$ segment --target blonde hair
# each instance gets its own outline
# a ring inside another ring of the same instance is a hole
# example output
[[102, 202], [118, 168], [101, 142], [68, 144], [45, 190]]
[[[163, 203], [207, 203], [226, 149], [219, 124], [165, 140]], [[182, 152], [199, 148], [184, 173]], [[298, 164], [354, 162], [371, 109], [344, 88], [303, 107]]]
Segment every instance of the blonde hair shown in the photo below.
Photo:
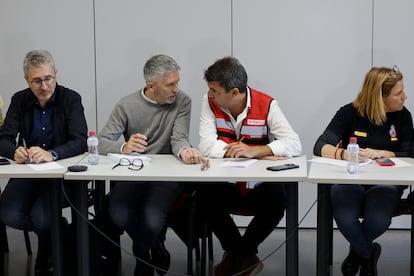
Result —
[[366, 75], [364, 82], [360, 91], [353, 103], [353, 106], [357, 109], [358, 115], [364, 118], [368, 118], [370, 122], [376, 125], [382, 125], [386, 120], [386, 113], [383, 98], [389, 95], [391, 90], [397, 82], [403, 79], [403, 75], [395, 65], [394, 68], [378, 67], [373, 67]]

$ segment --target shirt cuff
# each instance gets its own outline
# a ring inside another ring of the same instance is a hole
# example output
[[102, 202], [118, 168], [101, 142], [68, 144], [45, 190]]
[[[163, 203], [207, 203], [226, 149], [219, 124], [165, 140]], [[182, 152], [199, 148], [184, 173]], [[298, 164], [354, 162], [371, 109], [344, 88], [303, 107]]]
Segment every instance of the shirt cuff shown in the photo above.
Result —
[[121, 155], [123, 153], [123, 149], [124, 147], [127, 143], [126, 142], [122, 144], [120, 150]]
[[184, 147], [180, 149], [177, 154], [177, 158], [181, 160], [182, 160], [181, 155], [182, 150], [189, 148], [190, 147]]
[[52, 150], [49, 150], [49, 151], [53, 158], [53, 161], [55, 161], [59, 159], [59, 155], [56, 151]]

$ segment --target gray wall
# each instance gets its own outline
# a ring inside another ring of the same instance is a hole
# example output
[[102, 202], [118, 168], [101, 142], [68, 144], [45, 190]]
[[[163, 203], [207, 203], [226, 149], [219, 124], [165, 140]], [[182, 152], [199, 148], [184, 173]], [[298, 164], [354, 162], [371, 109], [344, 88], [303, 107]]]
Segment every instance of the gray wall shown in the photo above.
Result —
[[[244, 64], [248, 72], [250, 86], [268, 93], [278, 100], [289, 120], [301, 137], [305, 153], [310, 159], [314, 142], [339, 107], [353, 100], [359, 89], [365, 74], [373, 65], [390, 66], [398, 64], [405, 77], [405, 84], [408, 97], [406, 105], [409, 109], [414, 110], [410, 91], [413, 85], [414, 63], [408, 51], [414, 48], [410, 27], [414, 25], [414, 18], [409, 12], [414, 10], [414, 2], [407, 0], [388, 1], [384, 0], [312, 0], [277, 1], [273, 0], [211, 0], [207, 1], [187, 0], [163, 1], [111, 0], [87, 1], [83, 0], [61, 1], [55, 0], [23, 1], [1, 0], [0, 7], [0, 93], [4, 97], [6, 110], [13, 93], [26, 87], [22, 71], [22, 60], [27, 51], [37, 48], [49, 49], [54, 56], [59, 71], [58, 82], [76, 90], [82, 95], [89, 128], [98, 130], [102, 128], [115, 102], [121, 97], [135, 91], [143, 86], [142, 66], [149, 57], [158, 53], [165, 53], [175, 58], [182, 67], [180, 87], [193, 98], [191, 130], [191, 142], [198, 146], [198, 122], [201, 97], [208, 89], [202, 77], [204, 69], [217, 59], [227, 55], [234, 55]], [[316, 190], [314, 184], [300, 183], [300, 218], [316, 198]], [[316, 207], [303, 223], [303, 227], [316, 226]], [[393, 227], [409, 226], [407, 217], [394, 220]]]

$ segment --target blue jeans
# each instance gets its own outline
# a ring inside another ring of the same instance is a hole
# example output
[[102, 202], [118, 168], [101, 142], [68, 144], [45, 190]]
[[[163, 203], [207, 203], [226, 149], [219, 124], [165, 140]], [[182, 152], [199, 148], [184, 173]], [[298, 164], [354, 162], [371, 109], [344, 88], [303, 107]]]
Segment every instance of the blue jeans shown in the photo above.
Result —
[[391, 223], [392, 218], [399, 204], [404, 188], [400, 186], [384, 185], [371, 186], [367, 185], [353, 185], [345, 184], [341, 185], [337, 184], [331, 187], [331, 204], [333, 215], [339, 229], [345, 238], [349, 241], [351, 246], [358, 255], [367, 259], [371, 254], [372, 250], [372, 242], [386, 231]]
[[133, 252], [135, 256], [140, 257], [147, 255], [166, 223], [167, 223], [168, 211], [180, 194], [183, 188], [183, 184], [172, 182], [148, 182], [126, 181], [114, 181], [109, 200], [109, 207], [108, 211], [110, 219], [119, 227], [127, 232], [133, 242]]

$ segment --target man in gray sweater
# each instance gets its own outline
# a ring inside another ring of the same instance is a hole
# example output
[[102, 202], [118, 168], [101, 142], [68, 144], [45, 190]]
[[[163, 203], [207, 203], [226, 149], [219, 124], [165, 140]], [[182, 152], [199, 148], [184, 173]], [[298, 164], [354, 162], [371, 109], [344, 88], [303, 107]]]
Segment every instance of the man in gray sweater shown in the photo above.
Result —
[[[192, 148], [188, 138], [191, 109], [191, 98], [178, 88], [180, 67], [171, 57], [164, 55], [157, 55], [150, 58], [144, 66], [144, 76], [146, 83], [144, 88], [121, 99], [115, 106], [106, 124], [99, 134], [99, 150], [101, 154], [116, 153], [130, 154], [134, 152], [148, 154], [173, 154], [187, 164], [195, 164], [207, 161], [198, 150]], [[114, 182], [109, 201], [109, 216], [116, 225], [126, 231], [133, 241], [133, 252], [135, 256], [151, 264], [150, 250], [156, 242], [159, 235], [166, 224], [168, 211], [182, 191], [182, 184], [178, 183], [154, 182], [138, 183], [130, 181]], [[135, 269], [134, 276], [143, 275], [153, 275], [154, 268], [138, 260]], [[124, 139], [118, 140], [122, 135]]]

